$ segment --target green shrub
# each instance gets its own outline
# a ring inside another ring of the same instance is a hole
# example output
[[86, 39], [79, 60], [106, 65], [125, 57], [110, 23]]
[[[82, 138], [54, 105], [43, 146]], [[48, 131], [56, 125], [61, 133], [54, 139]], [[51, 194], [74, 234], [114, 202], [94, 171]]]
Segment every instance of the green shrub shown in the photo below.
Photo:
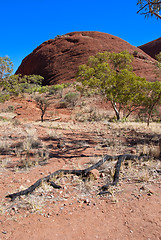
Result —
[[4, 103], [5, 101], [9, 100], [10, 96], [9, 94], [0, 94], [0, 103]]
[[64, 102], [66, 103], [68, 107], [74, 107], [76, 104], [78, 100], [79, 96], [79, 94], [75, 92], [70, 92], [66, 94], [64, 98]]
[[61, 97], [62, 97], [62, 93], [65, 86], [64, 84], [57, 84], [59, 85], [54, 85], [49, 88], [49, 94], [52, 95], [56, 95], [57, 94]]

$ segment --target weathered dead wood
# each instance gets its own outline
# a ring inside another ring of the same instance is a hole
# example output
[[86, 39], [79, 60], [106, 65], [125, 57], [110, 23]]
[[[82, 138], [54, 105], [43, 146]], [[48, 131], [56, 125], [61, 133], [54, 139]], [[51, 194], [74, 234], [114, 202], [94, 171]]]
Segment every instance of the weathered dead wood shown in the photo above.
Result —
[[160, 159], [161, 157], [161, 137], [159, 140], [159, 145], [160, 155]]
[[101, 187], [101, 190], [99, 194], [100, 195], [108, 193], [107, 189], [108, 191], [109, 186], [113, 185], [117, 185], [117, 184], [119, 180], [119, 176], [121, 164], [124, 160], [134, 160], [143, 158], [147, 160], [148, 156], [139, 156], [135, 155], [125, 154], [126, 155], [122, 155], [114, 156], [106, 155], [100, 160], [95, 164], [88, 168], [81, 170], [67, 170], [61, 169], [54, 172], [43, 178], [41, 178], [38, 180], [32, 185], [26, 189], [12, 194], [7, 195], [6, 198], [10, 198], [13, 202], [18, 196], [24, 195], [28, 195], [28, 194], [33, 192], [37, 187], [39, 187], [42, 182], [47, 182], [53, 187], [58, 189], [62, 187], [61, 186], [56, 184], [52, 181], [50, 181], [53, 177], [58, 175], [61, 174], [65, 174], [63, 175], [70, 174], [76, 175], [78, 176], [82, 175], [82, 177], [87, 177], [89, 172], [94, 169], [96, 169], [100, 167], [103, 163], [109, 160], [117, 160], [117, 162], [115, 168], [115, 172], [113, 180], [113, 182], [108, 183], [105, 185]]

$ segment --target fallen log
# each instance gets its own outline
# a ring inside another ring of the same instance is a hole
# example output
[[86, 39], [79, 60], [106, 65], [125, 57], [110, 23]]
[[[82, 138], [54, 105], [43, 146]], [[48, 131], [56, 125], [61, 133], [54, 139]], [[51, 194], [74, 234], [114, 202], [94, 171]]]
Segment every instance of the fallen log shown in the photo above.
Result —
[[18, 192], [7, 195], [6, 198], [10, 198], [12, 202], [13, 201], [19, 196], [26, 195], [33, 192], [37, 187], [39, 187], [42, 182], [47, 182], [54, 188], [60, 189], [62, 187], [59, 185], [50, 180], [55, 176], [56, 176], [60, 174], [65, 174], [63, 175], [70, 174], [76, 175], [78, 176], [87, 177], [89, 172], [94, 169], [98, 169], [103, 163], [109, 160], [117, 160], [117, 162], [115, 168], [115, 172], [113, 180], [113, 182], [110, 182], [105, 185], [101, 187], [101, 192], [100, 190], [99, 195], [105, 194], [109, 192], [107, 191], [109, 187], [109, 186], [116, 185], [119, 181], [119, 176], [121, 165], [121, 163], [125, 160], [138, 160], [142, 159], [147, 160], [148, 158], [148, 156], [140, 156], [128, 154], [123, 154], [125, 155], [121, 155], [115, 156], [105, 155], [103, 158], [93, 165], [85, 169], [81, 170], [69, 170], [61, 169], [54, 172], [45, 177], [41, 178], [38, 180], [32, 185], [26, 189]]

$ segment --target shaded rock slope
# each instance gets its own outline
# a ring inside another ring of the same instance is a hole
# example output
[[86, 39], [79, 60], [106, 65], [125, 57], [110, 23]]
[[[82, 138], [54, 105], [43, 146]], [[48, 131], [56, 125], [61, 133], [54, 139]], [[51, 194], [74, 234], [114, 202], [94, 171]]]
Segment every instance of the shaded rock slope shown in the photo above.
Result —
[[79, 65], [87, 62], [89, 56], [94, 55], [98, 52], [110, 51], [111, 52], [119, 52], [124, 50], [128, 50], [131, 54], [135, 53], [135, 58], [133, 64], [134, 72], [141, 77], [145, 77], [149, 80], [154, 80], [156, 76], [154, 72], [155, 66], [155, 60], [145, 53], [140, 49], [131, 45], [127, 42], [115, 36], [105, 33], [98, 32], [92, 31], [86, 31], [82, 32], [75, 32], [69, 33], [51, 40], [46, 41], [39, 46], [31, 53], [26, 57], [23, 60], [21, 64], [16, 72], [16, 74], [28, 75], [33, 74], [39, 74], [45, 78], [43, 85], [48, 84], [50, 85], [60, 83], [70, 82], [74, 80]]
[[155, 58], [156, 55], [161, 52], [161, 37], [157, 39], [147, 43], [138, 47], [139, 48], [149, 55], [153, 58]]

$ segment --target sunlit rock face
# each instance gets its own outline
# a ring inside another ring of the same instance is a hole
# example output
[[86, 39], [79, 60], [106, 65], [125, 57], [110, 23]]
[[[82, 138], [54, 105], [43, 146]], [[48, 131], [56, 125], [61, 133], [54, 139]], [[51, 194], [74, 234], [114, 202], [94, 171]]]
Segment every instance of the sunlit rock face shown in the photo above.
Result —
[[61, 83], [71, 82], [75, 80], [75, 76], [79, 65], [86, 63], [89, 57], [99, 52], [109, 51], [110, 52], [119, 52], [124, 50], [128, 50], [132, 55], [133, 53], [135, 57], [133, 63], [133, 68], [135, 73], [141, 77], [145, 77], [149, 80], [155, 79], [154, 66], [155, 60], [148, 55], [140, 49], [131, 45], [127, 42], [115, 36], [105, 33], [98, 32], [92, 31], [86, 31], [82, 32], [76, 32], [68, 33], [62, 36], [57, 37], [53, 39], [46, 41], [39, 46], [30, 54], [24, 58], [16, 73], [17, 74], [27, 75], [36, 74], [43, 76], [44, 80], [43, 84], [46, 85], [46, 84], [51, 85]]

